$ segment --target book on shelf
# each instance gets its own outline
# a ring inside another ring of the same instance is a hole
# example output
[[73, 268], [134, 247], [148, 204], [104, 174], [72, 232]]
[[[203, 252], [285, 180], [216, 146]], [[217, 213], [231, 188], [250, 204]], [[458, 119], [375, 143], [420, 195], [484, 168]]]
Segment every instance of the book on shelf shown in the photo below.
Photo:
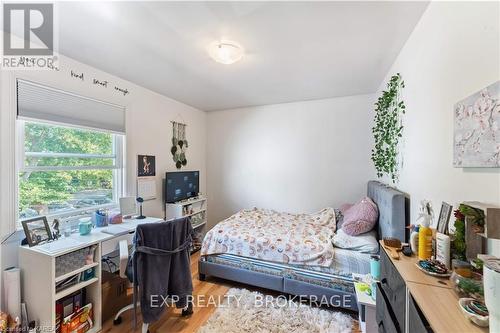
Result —
[[59, 292], [67, 288], [77, 284], [77, 283], [89, 280], [95, 277], [95, 269], [91, 268], [84, 271], [71, 276], [56, 283], [56, 292]]
[[84, 333], [90, 330], [93, 326], [93, 314], [92, 303], [90, 303], [80, 308], [69, 316], [65, 317], [61, 325], [61, 333]]
[[57, 333], [62, 333], [62, 324], [64, 319], [79, 311], [86, 302], [86, 290], [87, 289], [83, 288], [79, 290], [57, 301], [56, 300], [55, 309], [56, 316], [55, 331]]

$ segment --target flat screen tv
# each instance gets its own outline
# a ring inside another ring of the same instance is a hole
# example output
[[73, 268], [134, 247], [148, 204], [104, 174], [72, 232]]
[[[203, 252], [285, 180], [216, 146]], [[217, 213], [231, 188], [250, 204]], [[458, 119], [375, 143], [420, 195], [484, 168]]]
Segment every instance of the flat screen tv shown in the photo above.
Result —
[[165, 199], [166, 203], [172, 203], [183, 200], [193, 197], [197, 196], [199, 192], [199, 171], [186, 171], [182, 172], [166, 172], [165, 195]]

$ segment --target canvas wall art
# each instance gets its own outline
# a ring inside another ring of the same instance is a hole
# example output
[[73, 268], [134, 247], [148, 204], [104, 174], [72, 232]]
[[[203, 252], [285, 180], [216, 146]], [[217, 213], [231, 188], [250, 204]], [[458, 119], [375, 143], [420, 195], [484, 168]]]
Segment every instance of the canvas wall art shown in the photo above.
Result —
[[500, 80], [478, 92], [456, 103], [454, 110], [454, 167], [500, 167]]
[[155, 176], [155, 156], [143, 155], [138, 155], [138, 177], [148, 177]]

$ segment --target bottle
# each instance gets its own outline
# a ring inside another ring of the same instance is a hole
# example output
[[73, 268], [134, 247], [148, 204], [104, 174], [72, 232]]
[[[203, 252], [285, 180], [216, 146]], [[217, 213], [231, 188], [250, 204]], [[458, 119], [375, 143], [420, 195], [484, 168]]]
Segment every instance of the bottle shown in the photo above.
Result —
[[445, 265], [447, 269], [450, 269], [450, 237], [444, 234], [438, 232], [436, 235], [436, 259]]
[[419, 233], [419, 226], [417, 225], [418, 226], [413, 226], [413, 229], [410, 235], [410, 245], [411, 249], [414, 254], [418, 254]]
[[372, 255], [370, 259], [370, 273], [374, 280], [380, 281], [380, 257], [377, 255]]
[[430, 259], [432, 255], [432, 231], [430, 227], [430, 223], [431, 215], [424, 215], [422, 223], [419, 228], [418, 247], [418, 256], [420, 260]]

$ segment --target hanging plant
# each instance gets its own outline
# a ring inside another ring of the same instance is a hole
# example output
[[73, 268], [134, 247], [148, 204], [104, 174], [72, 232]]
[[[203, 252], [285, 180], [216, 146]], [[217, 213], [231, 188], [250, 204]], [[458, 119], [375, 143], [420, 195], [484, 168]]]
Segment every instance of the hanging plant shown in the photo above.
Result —
[[175, 164], [177, 169], [181, 169], [181, 167], [187, 165], [186, 152], [188, 147], [188, 143], [186, 139], [186, 132], [185, 134], [186, 125], [181, 123], [176, 122], [172, 122], [173, 127], [172, 128], [173, 133], [172, 140], [172, 145], [171, 150], [172, 158]]
[[375, 124], [372, 130], [374, 137], [375, 144], [372, 150], [371, 158], [374, 164], [377, 174], [379, 178], [385, 174], [391, 177], [394, 184], [397, 181], [399, 168], [398, 159], [398, 147], [399, 141], [402, 136], [403, 127], [402, 123], [401, 114], [405, 113], [405, 105], [401, 98], [400, 94], [405, 85], [400, 74], [398, 73], [392, 77], [387, 84], [387, 90], [383, 91], [375, 104]]

